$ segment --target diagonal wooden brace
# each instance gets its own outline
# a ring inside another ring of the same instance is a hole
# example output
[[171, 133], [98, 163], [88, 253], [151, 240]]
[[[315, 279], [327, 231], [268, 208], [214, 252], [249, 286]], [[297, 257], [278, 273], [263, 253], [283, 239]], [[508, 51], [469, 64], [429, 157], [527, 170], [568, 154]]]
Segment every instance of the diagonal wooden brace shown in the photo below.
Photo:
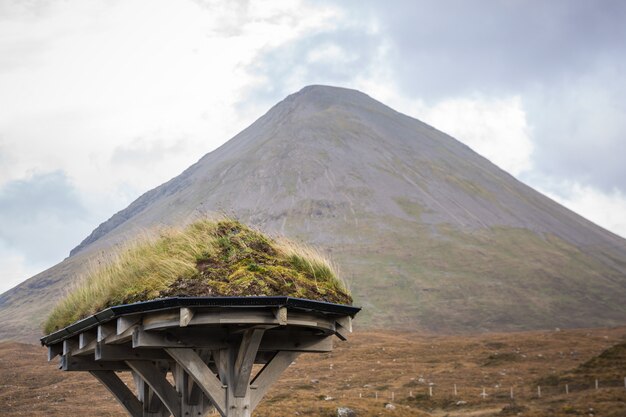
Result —
[[157, 395], [170, 412], [175, 417], [182, 417], [181, 412], [181, 400], [178, 394], [174, 388], [156, 366], [149, 362], [145, 361], [126, 361], [129, 367], [143, 379]]
[[183, 348], [165, 348], [166, 352], [185, 370], [211, 401], [221, 415], [226, 415], [226, 408], [225, 391], [220, 381], [213, 373], [196, 352], [191, 349]]
[[142, 405], [132, 392], [116, 374], [114, 371], [90, 371], [90, 373], [102, 383], [111, 393], [116, 399], [127, 411], [132, 417], [142, 417], [143, 414], [142, 409]]
[[277, 381], [280, 376], [296, 358], [299, 354], [299, 352], [287, 351], [280, 351], [262, 368], [252, 381], [251, 385], [255, 387], [256, 389], [251, 390], [251, 397], [250, 406], [253, 411], [265, 395], [273, 383]]
[[251, 372], [254, 364], [258, 349], [262, 339], [265, 329], [261, 328], [254, 328], [246, 331], [244, 334], [238, 350], [237, 356], [234, 365], [234, 380], [231, 387], [234, 397], [245, 397], [249, 386]]

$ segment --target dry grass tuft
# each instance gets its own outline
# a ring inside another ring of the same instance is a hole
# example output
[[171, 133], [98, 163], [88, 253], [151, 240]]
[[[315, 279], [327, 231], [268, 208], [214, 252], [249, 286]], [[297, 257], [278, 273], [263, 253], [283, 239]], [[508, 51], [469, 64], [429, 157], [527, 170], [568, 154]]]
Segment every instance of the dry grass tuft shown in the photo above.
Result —
[[312, 248], [283, 239], [275, 240], [234, 220], [227, 219], [218, 221], [204, 220], [197, 221], [182, 229], [163, 229], [152, 237], [145, 237], [111, 255], [110, 259], [101, 265], [92, 267], [82, 285], [73, 291], [55, 307], [44, 326], [44, 332], [50, 333], [110, 306], [173, 296], [291, 296], [337, 303], [351, 304], [352, 300], [343, 282], [338, 278], [335, 268], [321, 253]]

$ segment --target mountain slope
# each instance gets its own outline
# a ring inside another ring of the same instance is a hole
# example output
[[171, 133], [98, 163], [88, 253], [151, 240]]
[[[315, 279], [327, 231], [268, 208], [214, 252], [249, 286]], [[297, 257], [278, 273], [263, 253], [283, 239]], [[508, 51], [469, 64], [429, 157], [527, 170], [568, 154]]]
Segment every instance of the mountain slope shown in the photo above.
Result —
[[[279, 233], [325, 248], [339, 265], [358, 303], [365, 307], [358, 321], [363, 325], [405, 327], [444, 331], [505, 330], [623, 324], [626, 318], [626, 242], [568, 210], [521, 183], [456, 140], [419, 121], [398, 113], [358, 91], [312, 85], [286, 98], [248, 128], [167, 183], [148, 192], [99, 227], [76, 248], [67, 260], [0, 296], [0, 336], [32, 334], [34, 319], [38, 319], [61, 293], [85, 260], [152, 225], [184, 223], [203, 213], [222, 211], [269, 231]], [[46, 293], [45, 301], [33, 305], [24, 303]]]

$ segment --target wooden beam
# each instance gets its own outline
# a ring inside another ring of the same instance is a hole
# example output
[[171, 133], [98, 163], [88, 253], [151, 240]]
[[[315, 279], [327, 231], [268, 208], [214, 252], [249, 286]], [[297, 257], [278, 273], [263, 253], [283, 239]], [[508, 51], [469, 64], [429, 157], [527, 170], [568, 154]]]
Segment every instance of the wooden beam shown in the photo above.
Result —
[[116, 324], [116, 334], [121, 335], [132, 327], [136, 325], [140, 324], [141, 319], [141, 315], [132, 315], [130, 316], [123, 316], [118, 318]]
[[121, 344], [129, 342], [132, 340], [132, 335], [135, 329], [141, 327], [137, 324], [132, 325], [125, 330], [121, 333], [117, 334], [117, 323], [115, 326], [113, 333], [109, 334], [104, 338], [98, 341], [103, 342], [109, 344]]
[[179, 323], [180, 327], [184, 327], [188, 326], [192, 319], [194, 315], [195, 311], [189, 308], [185, 307], [181, 307], [180, 310], [180, 318]]
[[97, 342], [102, 342], [108, 337], [115, 334], [116, 330], [116, 323], [113, 321], [105, 323], [104, 323], [98, 326], [97, 331], [97, 339], [96, 337]]
[[288, 351], [311, 352], [332, 352], [332, 340], [331, 336], [321, 335], [316, 335], [309, 332], [304, 332], [292, 331], [286, 332], [277, 331], [273, 332], [268, 332], [266, 337], [263, 340], [258, 351]]
[[96, 331], [92, 330], [84, 332], [83, 332], [79, 334], [79, 343], [78, 345], [79, 349], [83, 349], [92, 344], [96, 341]]
[[153, 390], [174, 417], [182, 417], [181, 410], [181, 400], [176, 391], [156, 366], [146, 361], [127, 361], [128, 366], [140, 376]]
[[275, 357], [263, 367], [255, 377], [251, 383], [252, 387], [251, 394], [250, 406], [253, 411], [265, 395], [271, 386], [289, 366], [296, 358], [300, 354], [297, 352], [282, 351], [277, 353]]
[[101, 343], [97, 343], [94, 356], [96, 361], [115, 361], [138, 360], [147, 360], [151, 361], [158, 360], [168, 360], [171, 358], [161, 349], [134, 349], [127, 345], [113, 345]]
[[62, 354], [64, 355], [68, 355], [69, 354], [74, 350], [78, 349], [78, 339], [76, 338], [70, 338], [72, 339], [67, 339], [63, 341], [63, 350]]
[[102, 361], [97, 362], [85, 357], [76, 357], [69, 355], [64, 355], [61, 357], [60, 368], [64, 371], [97, 371], [101, 370], [120, 371], [130, 370], [129, 368], [124, 362]]
[[56, 343], [58, 344], [50, 345], [48, 347], [48, 361], [50, 361], [56, 357], [56, 356], [64, 354], [63, 353], [63, 343]]
[[132, 343], [133, 348], [138, 348], [142, 347], [149, 348], [157, 347], [161, 348], [172, 347], [170, 348], [183, 347], [196, 348], [219, 349], [227, 347], [226, 339], [227, 333], [222, 329], [213, 329], [204, 331], [200, 333], [177, 335], [168, 332], [146, 331], [140, 327], [133, 332]]
[[287, 311], [287, 307], [283, 306], [273, 310], [274, 315], [275, 317], [278, 321], [279, 325], [287, 325], [288, 321]]
[[191, 349], [181, 348], [165, 348], [166, 352], [183, 368], [211, 401], [222, 415], [226, 415], [226, 406], [225, 391], [221, 382], [213, 373], [196, 352]]
[[131, 417], [143, 417], [142, 405], [132, 392], [116, 374], [112, 371], [101, 371], [90, 371], [90, 373], [102, 383], [110, 392], [120, 404], [124, 407]]
[[253, 367], [257, 352], [265, 331], [264, 329], [254, 328], [245, 332], [239, 347], [234, 366], [234, 380], [231, 388], [235, 397], [245, 397], [249, 385], [250, 375]]
[[335, 331], [337, 335], [341, 340], [346, 341], [349, 333], [352, 333], [352, 319], [349, 315], [338, 319], [336, 321]]

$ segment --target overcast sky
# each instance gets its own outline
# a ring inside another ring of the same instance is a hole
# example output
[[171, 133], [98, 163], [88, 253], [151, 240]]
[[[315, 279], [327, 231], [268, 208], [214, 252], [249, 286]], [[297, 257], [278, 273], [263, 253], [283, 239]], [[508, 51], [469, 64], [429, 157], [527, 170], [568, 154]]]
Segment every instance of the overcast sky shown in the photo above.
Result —
[[614, 233], [626, 235], [626, 2], [573, 0], [427, 1], [320, 1], [100, 0], [0, 0], [0, 293], [63, 259], [91, 230], [146, 191], [166, 181], [239, 132], [284, 97], [310, 84], [331, 84], [359, 89], [396, 109], [447, 132], [525, 182]]

